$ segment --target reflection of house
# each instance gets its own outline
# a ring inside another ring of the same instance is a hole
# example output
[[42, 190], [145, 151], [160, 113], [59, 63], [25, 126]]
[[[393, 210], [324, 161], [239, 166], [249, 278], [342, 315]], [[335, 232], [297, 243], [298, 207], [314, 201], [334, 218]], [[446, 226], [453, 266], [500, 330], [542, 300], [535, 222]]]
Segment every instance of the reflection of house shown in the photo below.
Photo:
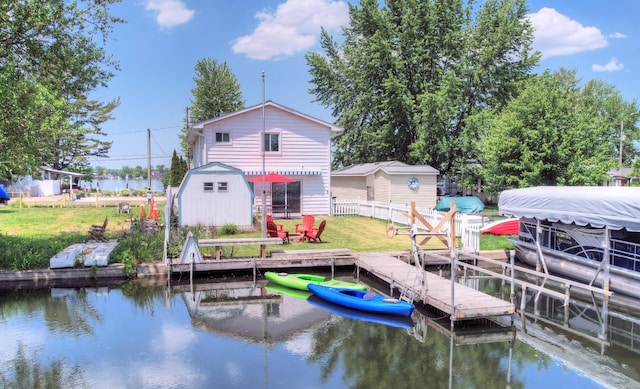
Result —
[[[328, 214], [330, 207], [330, 174], [331, 136], [343, 130], [328, 123], [267, 100], [264, 105], [260, 104], [198, 123], [192, 126], [187, 136], [187, 143], [193, 158], [191, 167], [196, 168], [214, 161], [218, 161], [242, 170], [250, 179], [263, 173], [263, 161], [262, 148], [265, 144], [264, 163], [264, 172], [275, 172], [296, 180], [292, 183], [266, 183], [265, 187], [267, 207], [282, 208], [286, 205], [290, 214], [295, 217], [304, 214]], [[253, 183], [255, 196], [254, 205], [256, 212], [261, 206], [262, 183]], [[264, 126], [264, 138], [261, 134]]]
[[252, 227], [252, 213], [253, 193], [246, 179], [241, 170], [229, 166], [218, 162], [213, 162], [194, 169], [189, 170], [185, 176], [176, 197], [180, 210], [178, 224], [182, 226], [222, 226], [226, 224], [233, 224], [240, 227]]
[[417, 207], [433, 208], [437, 200], [436, 187], [438, 171], [430, 166], [426, 165], [409, 165], [396, 161], [369, 163], [349, 166], [333, 172], [331, 186], [332, 195], [337, 199], [351, 199], [358, 198], [373, 201], [388, 202], [396, 204], [409, 204], [414, 201]]

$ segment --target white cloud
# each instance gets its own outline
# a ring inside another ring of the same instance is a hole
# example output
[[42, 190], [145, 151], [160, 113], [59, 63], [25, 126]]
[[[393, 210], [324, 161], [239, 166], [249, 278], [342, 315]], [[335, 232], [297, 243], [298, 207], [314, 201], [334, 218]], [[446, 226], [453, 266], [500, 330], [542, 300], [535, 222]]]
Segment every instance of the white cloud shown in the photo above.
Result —
[[612, 58], [608, 63], [604, 65], [600, 65], [596, 64], [592, 65], [592, 70], [596, 72], [610, 72], [622, 70], [624, 66], [622, 63], [618, 63], [617, 59], [616, 58]]
[[180, 24], [183, 24], [191, 20], [195, 12], [194, 10], [189, 10], [181, 0], [146, 0], [145, 9], [153, 11], [156, 13], [156, 20], [159, 25], [164, 28], [170, 28]]
[[349, 17], [347, 3], [343, 1], [323, 0], [287, 0], [286, 2], [279, 4], [275, 12], [264, 10], [254, 16], [261, 21], [251, 34], [237, 38], [232, 47], [234, 52], [244, 54], [251, 59], [266, 60], [289, 56], [309, 48], [315, 44], [322, 27], [330, 31], [335, 30], [348, 23]]
[[607, 46], [607, 41], [599, 29], [595, 27], [586, 27], [564, 15], [559, 13], [554, 8], [542, 8], [536, 13], [527, 15], [535, 29], [534, 36], [534, 48], [540, 51], [545, 59], [554, 56], [575, 54], [579, 52], [598, 49]]
[[612, 34], [609, 34], [609, 37], [612, 38], [620, 39], [621, 38], [626, 38], [628, 37], [624, 34], [619, 32], [616, 32]]

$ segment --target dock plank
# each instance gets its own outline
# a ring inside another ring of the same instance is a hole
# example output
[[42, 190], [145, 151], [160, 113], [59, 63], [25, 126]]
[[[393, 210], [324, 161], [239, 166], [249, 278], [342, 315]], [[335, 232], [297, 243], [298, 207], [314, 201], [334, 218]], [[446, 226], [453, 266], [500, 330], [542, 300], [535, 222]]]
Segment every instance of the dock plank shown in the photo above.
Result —
[[[423, 270], [421, 276], [419, 274], [419, 269], [387, 253], [361, 253], [356, 256], [355, 263], [357, 267], [364, 269], [394, 287], [413, 295], [425, 304], [436, 308], [446, 313], [452, 312], [452, 305], [456, 308], [451, 319], [456, 320], [483, 318], [515, 314], [515, 305], [495, 297], [486, 294], [469, 287], [457, 283], [453, 284], [454, 300], [452, 304], [451, 289], [452, 287], [451, 280]], [[422, 294], [422, 284], [416, 281], [416, 277], [422, 277], [426, 280], [426, 293]]]

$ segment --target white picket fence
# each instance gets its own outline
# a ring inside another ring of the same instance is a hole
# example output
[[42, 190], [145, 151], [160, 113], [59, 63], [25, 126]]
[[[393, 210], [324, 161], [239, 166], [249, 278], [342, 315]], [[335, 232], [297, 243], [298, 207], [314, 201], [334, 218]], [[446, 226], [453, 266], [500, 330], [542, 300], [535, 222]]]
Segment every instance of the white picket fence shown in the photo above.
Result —
[[[408, 226], [409, 221], [405, 215], [411, 212], [410, 206], [383, 202], [369, 201], [358, 199], [333, 199], [331, 210], [333, 216], [361, 216], [375, 218], [392, 222], [396, 226]], [[463, 247], [476, 253], [480, 251], [480, 229], [482, 226], [482, 217], [479, 216], [456, 213], [456, 236], [461, 237]], [[443, 218], [444, 213], [431, 209], [415, 208], [431, 225], [437, 225]], [[421, 222], [416, 221], [416, 228], [424, 230], [428, 230]], [[450, 223], [446, 221], [442, 229], [444, 231], [449, 231], [450, 227]]]

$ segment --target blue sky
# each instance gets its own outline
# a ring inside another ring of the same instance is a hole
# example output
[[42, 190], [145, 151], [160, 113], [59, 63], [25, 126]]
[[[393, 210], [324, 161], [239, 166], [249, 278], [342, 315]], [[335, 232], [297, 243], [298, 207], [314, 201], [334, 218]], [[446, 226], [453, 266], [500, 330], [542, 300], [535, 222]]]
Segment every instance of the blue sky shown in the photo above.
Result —
[[[226, 62], [238, 79], [247, 107], [262, 102], [262, 72], [265, 72], [265, 98], [329, 122], [335, 122], [329, 111], [313, 102], [314, 96], [308, 93], [310, 87], [308, 70], [304, 56], [309, 51], [319, 50], [318, 37], [322, 25], [336, 37], [340, 36], [340, 28], [348, 23], [348, 2], [336, 0], [247, 0], [239, 1], [217, 0], [126, 0], [111, 7], [113, 14], [127, 20], [127, 24], [117, 25], [107, 44], [107, 50], [121, 65], [107, 88], [97, 91], [94, 97], [104, 100], [120, 97], [122, 103], [114, 112], [114, 119], [102, 126], [112, 144], [108, 159], [91, 159], [91, 165], [111, 168], [147, 166], [147, 129], [151, 129], [151, 164], [169, 166], [173, 150], [180, 152], [178, 135], [183, 124], [186, 109], [191, 103], [195, 63], [206, 57]], [[535, 48], [544, 53], [538, 71], [563, 67], [576, 69], [581, 80], [599, 79], [615, 85], [626, 100], [637, 99], [640, 68], [639, 47], [640, 27], [635, 19], [640, 12], [640, 0], [529, 0], [529, 15], [536, 28]]]

